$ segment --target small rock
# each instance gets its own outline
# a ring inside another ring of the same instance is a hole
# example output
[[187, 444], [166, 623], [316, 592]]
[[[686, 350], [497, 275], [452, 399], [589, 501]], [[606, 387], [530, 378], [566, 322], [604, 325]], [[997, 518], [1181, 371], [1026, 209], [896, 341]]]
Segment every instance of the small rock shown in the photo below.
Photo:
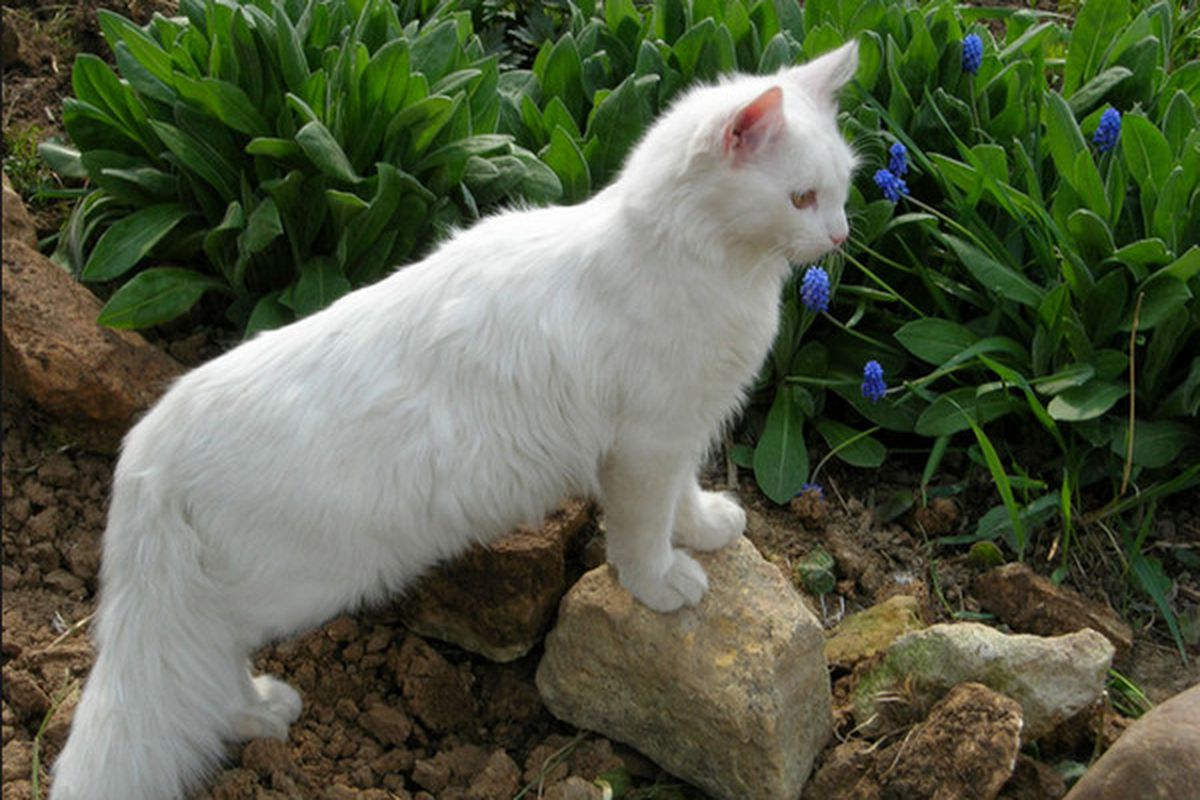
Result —
[[170, 357], [150, 346], [136, 333], [105, 328], [95, 322], [101, 308], [100, 301], [53, 262], [28, 245], [6, 236], [3, 243], [3, 320], [3, 376], [5, 383], [28, 397], [74, 432], [83, 444], [107, 452], [113, 451], [136, 417], [157, 399], [170, 381], [183, 370]]
[[1109, 606], [1090, 600], [1072, 589], [1055, 585], [1047, 579], [1035, 573], [1023, 563], [1014, 563], [992, 569], [975, 580], [973, 589], [982, 606], [996, 614], [999, 619], [1016, 631], [1051, 636], [1072, 632], [1087, 627], [1099, 632], [1112, 642], [1119, 656], [1132, 647], [1132, 629]]
[[862, 724], [874, 717], [877, 725], [888, 726], [909, 721], [959, 683], [970, 681], [981, 682], [1019, 702], [1024, 713], [1026, 741], [1033, 741], [1096, 701], [1102, 694], [1115, 648], [1096, 631], [1087, 630], [1052, 638], [1021, 634], [1007, 635], [979, 623], [938, 624], [900, 637], [889, 648], [882, 662], [862, 677], [853, 697], [856, 720]]
[[418, 634], [446, 641], [494, 661], [507, 662], [524, 656], [541, 640], [567, 587], [565, 557], [573, 539], [591, 518], [591, 506], [583, 500], [565, 501], [537, 530], [521, 528], [486, 547], [476, 547], [452, 563], [426, 576], [412, 589], [402, 607], [407, 626]]
[[546, 800], [604, 800], [605, 794], [597, 785], [578, 776], [571, 776], [562, 781], [554, 784], [548, 788], [542, 796]]
[[907, 736], [880, 750], [864, 740], [851, 740], [835, 747], [805, 790], [805, 800], [822, 800], [835, 797], [841, 800], [882, 800], [886, 798], [936, 798], [940, 800], [992, 800], [1010, 777], [1019, 751], [1022, 718], [1020, 706], [1014, 701], [977, 683], [966, 683], [952, 689]]
[[419, 637], [409, 636], [402, 647], [398, 672], [402, 685], [403, 696], [409, 709], [425, 727], [435, 732], [446, 732], [471, 725], [476, 713], [475, 701], [472, 691], [472, 677], [468, 667], [459, 668], [454, 666]]
[[1158, 705], [1137, 720], [1083, 776], [1066, 796], [1066, 800], [1121, 800], [1136, 797], [1140, 800], [1172, 800], [1176, 798], [1195, 797], [1200, 781], [1200, 683]]
[[659, 762], [665, 769], [721, 798], [794, 799], [799, 793], [831, 729], [831, 698], [819, 624], [778, 569], [764, 560], [746, 538], [718, 552], [696, 554], [709, 576], [710, 590], [700, 605], [661, 615], [644, 607], [619, 585], [612, 567], [604, 566], [587, 573], [564, 597], [557, 625], [547, 637], [545, 654], [537, 671], [537, 688], [550, 711], [565, 721], [627, 743]]
[[[7, 174], [4, 173], [2, 183], [3, 190], [2, 205], [3, 226], [2, 230], [3, 240], [20, 242], [35, 250], [37, 246], [37, 236], [36, 227], [20, 196], [12, 187]], [[5, 8], [4, 37], [7, 46], [9, 33], [15, 36], [8, 23], [9, 8]]]
[[403, 711], [398, 708], [382, 704], [377, 704], [370, 707], [362, 716], [359, 721], [362, 727], [378, 740], [382, 744], [403, 747], [412, 731], [412, 724]]
[[85, 591], [85, 584], [82, 579], [64, 569], [55, 569], [44, 576], [43, 581], [44, 585], [67, 595], [74, 596]]
[[22, 779], [31, 779], [32, 765], [32, 742], [24, 740], [13, 739], [6, 744], [0, 754], [3, 781], [6, 785], [11, 781]]
[[919, 617], [920, 605], [917, 599], [910, 595], [894, 595], [885, 601], [865, 610], [847, 617], [839, 624], [825, 644], [825, 655], [827, 662], [844, 666], [850, 666], [876, 653], [885, 650], [899, 635], [925, 627]]
[[469, 800], [509, 800], [520, 790], [520, 768], [503, 749], [497, 749], [489, 757], [482, 770], [472, 779], [465, 796]]
[[929, 716], [911, 735], [879, 752], [877, 764], [895, 763], [885, 774], [886, 796], [904, 798], [944, 798], [948, 800], [991, 800], [996, 797], [1013, 772], [1020, 746], [1022, 723], [1021, 707], [1013, 700], [978, 683], [966, 683], [952, 689], [932, 710]]
[[3, 669], [3, 697], [14, 712], [27, 719], [40, 718], [51, 708], [51, 699], [27, 671], [6, 665]]

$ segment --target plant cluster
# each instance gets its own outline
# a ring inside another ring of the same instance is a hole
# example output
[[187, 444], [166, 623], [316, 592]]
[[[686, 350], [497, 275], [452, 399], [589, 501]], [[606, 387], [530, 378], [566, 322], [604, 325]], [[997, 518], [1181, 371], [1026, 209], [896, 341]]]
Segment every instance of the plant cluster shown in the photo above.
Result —
[[[156, 17], [145, 29], [102, 11], [101, 24], [121, 77], [99, 59], [81, 55], [64, 117], [74, 146], [47, 145], [43, 155], [63, 174], [87, 178], [89, 189], [63, 233], [58, 254], [87, 281], [121, 281], [102, 318], [111, 325], [139, 326], [177, 316], [207, 290], [228, 296], [230, 316], [250, 332], [301, 316], [420, 254], [443, 229], [510, 200], [578, 202], [609, 181], [646, 125], [687, 85], [733, 70], [767, 73], [857, 39], [860, 68], [844, 99], [844, 127], [865, 162], [850, 196], [851, 239], [841, 251], [798, 273], [784, 295], [781, 334], [755, 388], [746, 441], [733, 452], [771, 499], [782, 503], [816, 480], [830, 456], [859, 467], [878, 467], [896, 445], [926, 455], [921, 495], [962, 491], [964, 484], [931, 488], [946, 453], [959, 449], [990, 473], [1002, 501], [962, 541], [1002, 541], [1023, 557], [1041, 526], [1057, 531], [1047, 549], [1065, 566], [1079, 521], [1111, 520], [1120, 531], [1128, 571], [1171, 621], [1162, 565], [1144, 550], [1157, 501], [1200, 482], [1200, 301], [1200, 68], [1195, 11], [1176, 0], [1087, 0], [1072, 20], [1036, 10], [958, 7], [949, 1], [731, 0], [561, 0], [542, 6], [517, 0], [182, 0], [180, 18]], [[885, 501], [880, 512], [897, 514], [916, 499], [910, 494]], [[808, 442], [824, 442], [823, 461], [811, 464]]]

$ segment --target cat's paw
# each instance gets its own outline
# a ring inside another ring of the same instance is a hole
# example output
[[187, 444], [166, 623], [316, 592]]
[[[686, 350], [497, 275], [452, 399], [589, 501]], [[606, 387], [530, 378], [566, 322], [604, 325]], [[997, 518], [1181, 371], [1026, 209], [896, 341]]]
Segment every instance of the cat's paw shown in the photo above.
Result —
[[257, 699], [240, 712], [235, 722], [235, 732], [240, 739], [271, 738], [287, 740], [289, 726], [299, 717], [302, 707], [302, 701], [298, 693], [286, 683], [268, 675], [258, 675], [251, 680]]
[[643, 570], [618, 570], [620, 582], [640, 602], [656, 612], [669, 613], [684, 606], [698, 604], [708, 589], [707, 577], [701, 565], [685, 552], [677, 549], [672, 551], [670, 560], [665, 571]]
[[674, 539], [675, 543], [699, 551], [711, 551], [720, 549], [736, 541], [744, 532], [746, 525], [746, 514], [738, 502], [728, 493], [710, 492], [700, 492], [697, 500], [689, 509], [682, 510], [677, 520]]

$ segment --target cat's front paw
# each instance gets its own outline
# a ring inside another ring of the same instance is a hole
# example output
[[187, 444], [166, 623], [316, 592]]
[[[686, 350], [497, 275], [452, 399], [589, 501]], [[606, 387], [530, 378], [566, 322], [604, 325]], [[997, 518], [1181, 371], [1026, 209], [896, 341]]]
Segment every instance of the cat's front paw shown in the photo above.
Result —
[[635, 570], [618, 570], [619, 581], [640, 602], [656, 612], [669, 613], [684, 606], [698, 604], [708, 589], [707, 577], [701, 565], [685, 552], [674, 549], [665, 571]]
[[704, 491], [699, 493], [689, 507], [681, 510], [677, 520], [674, 539], [675, 543], [699, 551], [718, 550], [734, 542], [744, 532], [746, 525], [746, 513], [730, 494]]

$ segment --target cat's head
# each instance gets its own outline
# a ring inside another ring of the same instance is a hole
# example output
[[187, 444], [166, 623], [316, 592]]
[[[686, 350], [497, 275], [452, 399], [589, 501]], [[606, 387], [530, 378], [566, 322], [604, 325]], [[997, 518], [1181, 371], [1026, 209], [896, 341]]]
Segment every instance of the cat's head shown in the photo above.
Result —
[[796, 264], [812, 261], [841, 244], [850, 233], [844, 210], [856, 157], [836, 126], [837, 94], [857, 68], [857, 45], [853, 42], [801, 66], [786, 68], [771, 76], [737, 76], [717, 85], [697, 89], [685, 96], [654, 128], [630, 161], [630, 171], [641, 170], [648, 182], [660, 181], [663, 198], [689, 219], [688, 226], [716, 246], [753, 256], [781, 255]]

